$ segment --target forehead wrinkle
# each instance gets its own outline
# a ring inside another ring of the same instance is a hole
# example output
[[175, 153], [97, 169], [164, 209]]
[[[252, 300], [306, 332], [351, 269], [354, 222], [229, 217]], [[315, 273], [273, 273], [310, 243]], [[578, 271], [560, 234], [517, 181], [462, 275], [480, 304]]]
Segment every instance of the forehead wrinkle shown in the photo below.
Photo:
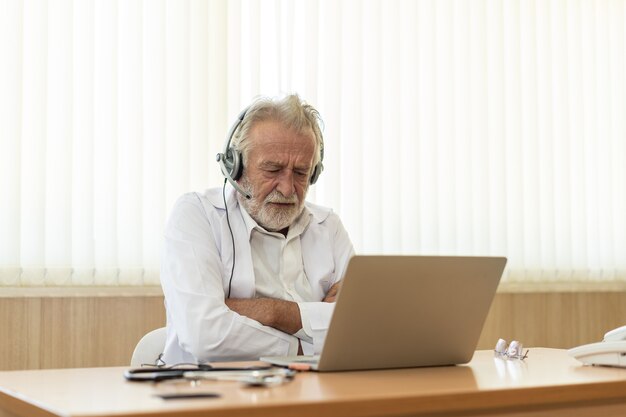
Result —
[[[303, 135], [288, 128], [279, 122], [275, 121], [264, 121], [252, 127], [251, 132], [250, 139], [254, 146], [250, 148], [250, 158], [254, 165], [261, 167], [268, 166], [277, 167], [281, 167], [289, 166], [304, 170], [310, 170], [315, 160], [315, 142], [313, 132]], [[311, 159], [308, 161], [310, 152]]]

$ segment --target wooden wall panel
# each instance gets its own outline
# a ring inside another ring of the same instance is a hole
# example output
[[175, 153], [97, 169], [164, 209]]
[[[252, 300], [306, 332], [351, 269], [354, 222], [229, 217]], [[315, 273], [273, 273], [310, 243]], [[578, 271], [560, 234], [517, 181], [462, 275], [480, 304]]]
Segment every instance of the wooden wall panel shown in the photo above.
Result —
[[127, 365], [135, 345], [144, 334], [153, 329], [164, 326], [165, 322], [165, 314], [162, 296], [81, 296], [59, 297], [34, 297], [0, 298], [0, 370], [112, 366]]
[[[165, 313], [162, 294], [157, 289], [141, 295], [138, 290], [131, 294], [79, 294], [64, 295], [62, 290], [57, 293], [16, 296], [0, 295], [0, 370], [76, 367], [127, 366], [135, 344], [146, 332], [165, 325]], [[626, 324], [626, 291], [586, 292], [505, 292], [497, 294], [479, 341], [478, 349], [492, 349], [498, 338], [521, 340], [527, 348], [533, 346], [565, 348], [600, 340], [607, 330]]]
[[519, 340], [526, 346], [568, 348], [582, 344], [600, 341], [606, 331], [626, 324], [626, 292], [618, 291], [604, 291], [600, 292], [586, 291], [584, 292], [541, 292], [519, 293], [498, 293], [493, 303], [479, 342], [479, 349], [492, 349], [499, 338], [507, 340]]
[[41, 300], [33, 298], [0, 298], [0, 370], [23, 369], [38, 369], [40, 365], [38, 355], [33, 355], [32, 352], [36, 346], [38, 352], [41, 345], [40, 333], [41, 325]]

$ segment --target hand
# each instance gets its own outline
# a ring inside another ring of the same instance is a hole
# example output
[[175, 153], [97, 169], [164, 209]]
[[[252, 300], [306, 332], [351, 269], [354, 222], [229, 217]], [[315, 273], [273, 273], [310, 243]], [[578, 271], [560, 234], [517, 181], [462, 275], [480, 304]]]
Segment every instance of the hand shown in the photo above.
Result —
[[342, 281], [337, 282], [331, 286], [323, 300], [323, 302], [335, 302], [336, 300], [337, 295], [341, 286]]

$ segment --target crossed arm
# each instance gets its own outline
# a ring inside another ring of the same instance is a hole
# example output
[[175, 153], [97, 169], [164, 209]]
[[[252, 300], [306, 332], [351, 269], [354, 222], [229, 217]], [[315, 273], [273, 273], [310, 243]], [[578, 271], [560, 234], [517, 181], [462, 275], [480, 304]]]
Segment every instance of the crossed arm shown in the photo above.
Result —
[[[269, 326], [288, 334], [294, 334], [302, 328], [301, 318], [299, 308], [296, 302], [284, 300], [268, 298], [258, 298], [254, 299], [226, 299], [225, 304], [232, 310], [242, 315], [255, 320], [264, 325]], [[322, 302], [334, 302], [341, 284], [340, 280], [330, 288]]]

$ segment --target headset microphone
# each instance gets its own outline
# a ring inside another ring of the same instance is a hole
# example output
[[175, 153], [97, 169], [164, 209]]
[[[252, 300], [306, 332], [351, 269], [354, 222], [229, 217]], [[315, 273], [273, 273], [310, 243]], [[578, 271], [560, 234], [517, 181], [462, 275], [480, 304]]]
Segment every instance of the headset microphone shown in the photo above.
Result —
[[251, 199], [252, 195], [241, 188], [236, 181], [241, 177], [243, 170], [243, 165], [241, 153], [238, 150], [231, 147], [231, 141], [236, 131], [241, 124], [249, 108], [245, 108], [239, 115], [235, 123], [231, 127], [227, 135], [227, 139], [223, 152], [216, 155], [216, 160], [219, 164], [223, 175], [233, 187], [247, 199]]
[[230, 184], [240, 193], [247, 199], [251, 199], [252, 195], [242, 189], [232, 177], [230, 174], [224, 161], [227, 160], [227, 156], [223, 153], [218, 153], [216, 156], [216, 160], [217, 160], [221, 168], [223, 174]]

